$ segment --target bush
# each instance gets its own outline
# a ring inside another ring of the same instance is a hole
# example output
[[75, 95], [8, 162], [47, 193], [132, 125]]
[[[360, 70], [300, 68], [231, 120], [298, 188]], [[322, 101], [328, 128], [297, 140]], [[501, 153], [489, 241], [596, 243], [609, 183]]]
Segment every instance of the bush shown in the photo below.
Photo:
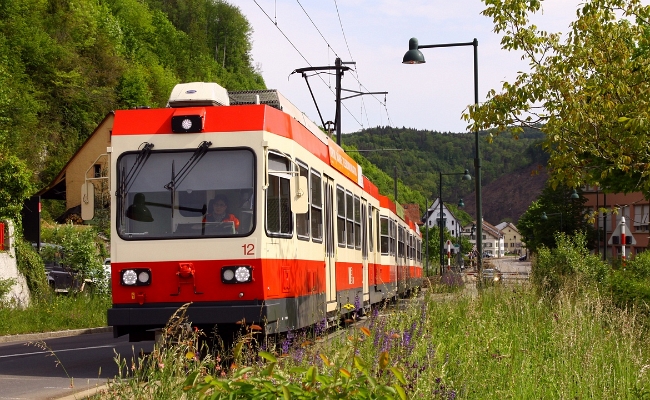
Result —
[[646, 315], [650, 315], [650, 252], [644, 252], [636, 255], [634, 259], [626, 261], [625, 265], [621, 263], [617, 265], [617, 269], [613, 271], [608, 282], [608, 288], [616, 305], [622, 308], [634, 307]]
[[48, 288], [44, 265], [43, 261], [32, 245], [22, 238], [16, 238], [16, 249], [17, 267], [21, 274], [25, 277], [27, 285], [32, 295], [37, 295], [44, 292]]
[[9, 156], [0, 154], [0, 182], [3, 182], [0, 186], [0, 219], [7, 218], [17, 222], [21, 221], [21, 212], [24, 200], [29, 197], [32, 192], [32, 185], [31, 181], [32, 173], [23, 161], [14, 156]]
[[587, 248], [587, 241], [584, 233], [578, 233], [573, 236], [569, 236], [564, 233], [558, 233], [555, 237], [557, 247], [553, 249], [542, 246], [532, 267], [531, 280], [537, 287], [552, 294], [558, 292], [569, 280], [573, 281], [577, 278], [583, 280], [587, 283], [600, 284], [606, 280], [610, 267], [601, 261], [598, 256], [591, 254]]
[[72, 269], [81, 273], [84, 279], [91, 277], [103, 280], [103, 273], [102, 262], [105, 255], [103, 249], [103, 245], [100, 243], [95, 230], [90, 227], [67, 224], [43, 229], [42, 237], [44, 242], [61, 245], [64, 259], [63, 263]]
[[628, 308], [633, 307], [646, 316], [650, 315], [650, 279], [647, 278], [641, 279], [636, 275], [634, 271], [624, 270], [617, 270], [612, 273], [609, 280], [608, 285], [614, 304], [621, 308]]

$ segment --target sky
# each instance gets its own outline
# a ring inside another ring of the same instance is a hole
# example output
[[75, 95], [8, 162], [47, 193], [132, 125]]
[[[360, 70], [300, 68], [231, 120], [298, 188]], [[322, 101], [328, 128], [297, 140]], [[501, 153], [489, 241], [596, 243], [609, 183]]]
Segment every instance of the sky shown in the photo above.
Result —
[[[463, 43], [478, 39], [479, 102], [485, 101], [489, 89], [499, 92], [503, 82], [513, 82], [519, 71], [528, 71], [528, 66], [519, 53], [502, 50], [500, 44], [501, 36], [494, 33], [492, 20], [480, 14], [486, 5], [480, 0], [242, 0], [232, 3], [238, 6], [253, 27], [252, 42], [253, 64], [259, 68], [268, 88], [277, 90], [320, 126], [321, 121], [305, 80], [298, 73], [291, 74], [296, 68], [333, 66], [338, 56], [344, 62], [355, 62], [343, 77], [341, 88], [361, 92], [389, 92], [385, 94], [365, 95], [343, 100], [342, 133], [351, 133], [366, 128], [386, 125], [443, 132], [467, 132], [467, 124], [460, 116], [474, 100], [473, 46], [421, 49], [427, 63], [418, 65], [401, 64], [411, 37], [417, 38], [420, 44]], [[545, 0], [542, 13], [532, 18], [538, 27], [553, 32], [568, 32], [580, 0]], [[308, 79], [325, 122], [335, 118], [335, 76], [322, 74]], [[355, 94], [343, 92], [342, 97]]]

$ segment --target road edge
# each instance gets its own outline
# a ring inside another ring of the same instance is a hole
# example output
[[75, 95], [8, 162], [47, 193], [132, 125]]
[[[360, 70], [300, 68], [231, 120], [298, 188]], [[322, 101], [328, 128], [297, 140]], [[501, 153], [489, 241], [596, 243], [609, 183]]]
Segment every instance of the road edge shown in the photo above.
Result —
[[0, 343], [23, 342], [35, 341], [47, 339], [66, 337], [90, 334], [112, 332], [112, 327], [104, 327], [88, 328], [78, 329], [37, 333], [0, 336]]

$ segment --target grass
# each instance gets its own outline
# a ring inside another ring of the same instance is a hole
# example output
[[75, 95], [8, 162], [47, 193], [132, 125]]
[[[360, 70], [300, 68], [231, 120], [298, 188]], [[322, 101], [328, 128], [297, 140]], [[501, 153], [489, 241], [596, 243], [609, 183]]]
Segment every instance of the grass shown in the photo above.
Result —
[[387, 310], [375, 310], [366, 328], [347, 328], [345, 333], [330, 341], [315, 341], [311, 332], [292, 332], [289, 352], [283, 352], [288, 343], [263, 343], [255, 347], [255, 334], [248, 332], [235, 350], [199, 359], [191, 348], [196, 341], [196, 332], [178, 336], [170, 346], [156, 349], [153, 354], [143, 359], [134, 354], [130, 363], [120, 359], [123, 373], [99, 398], [140, 398], [144, 399], [193, 398], [214, 394], [216, 398], [250, 398], [254, 393], [260, 398], [284, 397], [283, 391], [293, 393], [293, 398], [316, 398], [320, 389], [322, 397], [358, 398], [495, 399], [629, 399], [650, 397], [650, 349], [647, 345], [648, 333], [646, 323], [632, 311], [620, 310], [598, 293], [562, 291], [553, 298], [541, 297], [527, 285], [515, 286], [499, 286], [479, 291], [478, 296], [472, 297], [460, 292], [450, 294], [453, 301], [437, 301], [429, 294], [421, 302], [412, 302], [398, 314]]
[[106, 326], [106, 312], [112, 303], [109, 295], [93, 295], [84, 293], [66, 295], [56, 294], [48, 292], [39, 296], [34, 297], [29, 307], [23, 309], [13, 308], [6, 304], [0, 304], [0, 335], [8, 335], [54, 331]]

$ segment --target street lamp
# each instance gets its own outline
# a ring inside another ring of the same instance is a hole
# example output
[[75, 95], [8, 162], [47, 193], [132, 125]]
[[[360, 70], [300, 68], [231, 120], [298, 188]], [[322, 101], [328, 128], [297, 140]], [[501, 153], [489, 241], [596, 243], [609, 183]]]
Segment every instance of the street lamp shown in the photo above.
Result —
[[[440, 251], [440, 273], [442, 274], [444, 267], [444, 231], [443, 227], [444, 221], [444, 212], [442, 194], [442, 175], [462, 175], [462, 180], [472, 180], [467, 169], [462, 173], [445, 173], [439, 172], [439, 229]], [[459, 205], [463, 204], [462, 199], [459, 201]]]
[[[424, 57], [419, 49], [424, 48], [450, 47], [467, 46], [473, 46], [474, 50], [474, 101], [476, 106], [478, 106], [478, 60], [477, 53], [478, 41], [476, 38], [471, 42], [424, 45], [419, 45], [416, 38], [409, 39], [409, 49], [405, 54], [403, 58], [403, 63], [408, 64], [420, 64], [425, 63]], [[476, 245], [478, 253], [477, 258], [477, 266], [479, 274], [481, 273], [482, 245], [482, 208], [481, 185], [481, 164], [479, 146], [479, 133], [477, 129], [475, 132], [475, 158], [474, 162], [476, 181], [476, 203], [477, 235]]]
[[[561, 227], [560, 231], [564, 232], [563, 231], [563, 213], [561, 210], [560, 212], [547, 214], [546, 212], [542, 212], [540, 219], [543, 221], [547, 221], [548, 220], [548, 216], [560, 215], [561, 223]], [[580, 198], [580, 197], [575, 188], [572, 191], [571, 195], [568, 197], [572, 200], [575, 200]]]
[[560, 231], [563, 231], [563, 214], [562, 212], [547, 214], [546, 212], [542, 212], [541, 219], [542, 221], [546, 221], [548, 220], [548, 216], [560, 215], [561, 223], [561, 227]]
[[[429, 218], [435, 211], [435, 209], [429, 213], [430, 208], [434, 206], [435, 200], [433, 200], [432, 205], [428, 207], [425, 213], [424, 223], [426, 228], [425, 233], [426, 237], [425, 242], [425, 275], [428, 276], [428, 266], [429, 256], [428, 258], [429, 252], [429, 223], [428, 225]], [[458, 207], [464, 207], [464, 203], [461, 198], [458, 203]]]

